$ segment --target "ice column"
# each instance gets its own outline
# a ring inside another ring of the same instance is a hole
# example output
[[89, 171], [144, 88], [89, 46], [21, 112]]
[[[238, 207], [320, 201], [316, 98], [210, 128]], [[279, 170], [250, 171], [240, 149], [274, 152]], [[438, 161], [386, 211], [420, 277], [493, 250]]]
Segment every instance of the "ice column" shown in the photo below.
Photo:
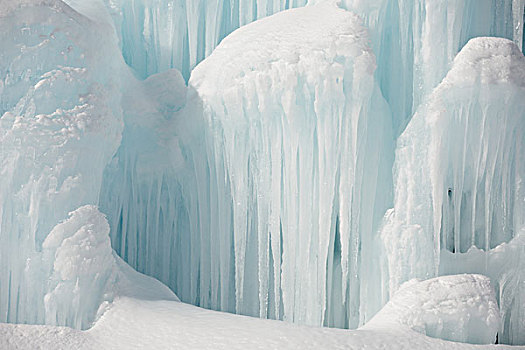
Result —
[[397, 143], [395, 166], [395, 207], [385, 218], [386, 223], [381, 235], [389, 260], [388, 269], [390, 292], [394, 292], [400, 283], [413, 277], [429, 277], [437, 274], [440, 261], [440, 249], [456, 253], [465, 252], [474, 246], [486, 251], [512, 239], [525, 224], [525, 190], [522, 185], [525, 177], [525, 106], [523, 98], [525, 91], [525, 59], [517, 46], [510, 40], [498, 38], [477, 38], [470, 41], [455, 58], [452, 68], [443, 81], [434, 91], [426, 104], [422, 105]]
[[199, 241], [202, 258], [191, 273], [206, 281], [199, 289], [202, 300], [216, 302], [230, 293], [229, 284], [234, 278], [235, 312], [282, 319], [309, 324], [355, 327], [377, 310], [381, 301], [374, 232], [389, 202], [392, 140], [389, 110], [374, 80], [375, 58], [368, 45], [368, 36], [358, 17], [329, 3], [325, 3], [281, 13], [240, 28], [223, 41], [210, 56], [195, 69], [190, 80], [191, 102], [204, 116], [199, 132], [206, 135], [189, 137], [195, 171], [195, 195], [188, 205], [193, 232]]

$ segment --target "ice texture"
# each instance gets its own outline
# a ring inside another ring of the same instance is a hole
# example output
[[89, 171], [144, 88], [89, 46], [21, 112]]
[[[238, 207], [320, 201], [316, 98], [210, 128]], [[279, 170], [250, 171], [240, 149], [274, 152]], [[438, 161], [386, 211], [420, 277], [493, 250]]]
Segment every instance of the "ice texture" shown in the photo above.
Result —
[[[387, 213], [381, 235], [388, 262], [388, 284], [391, 295], [402, 282], [414, 277], [427, 278], [437, 275], [440, 263], [447, 264], [452, 255], [442, 255], [441, 251], [465, 254], [472, 246], [487, 251], [515, 237], [525, 224], [525, 189], [522, 185], [525, 177], [525, 105], [524, 96], [525, 59], [517, 46], [510, 40], [499, 38], [477, 38], [471, 40], [457, 56], [449, 73], [428, 99], [418, 110], [405, 131], [398, 139], [394, 169], [395, 208]], [[509, 330], [519, 328], [521, 316], [514, 315], [507, 321], [515, 326], [504, 325], [504, 337], [510, 340]], [[515, 307], [513, 303], [504, 303], [500, 305], [503, 315], [511, 315]], [[500, 273], [519, 279], [510, 263]], [[520, 298], [521, 289], [512, 291], [513, 298]], [[496, 283], [501, 277], [490, 273]], [[462, 272], [459, 267], [454, 272]]]
[[221, 308], [233, 289], [236, 312], [315, 325], [334, 325], [355, 328], [380, 305], [378, 264], [374, 255], [374, 233], [389, 202], [392, 139], [389, 110], [374, 79], [375, 58], [368, 44], [368, 36], [358, 17], [330, 3], [285, 11], [242, 27], [223, 40], [216, 50], [193, 71], [190, 82], [190, 102], [202, 106], [204, 119], [197, 132], [204, 134], [204, 138], [191, 139], [195, 190], [189, 193], [192, 239], [199, 239], [200, 261], [192, 263], [194, 276], [200, 274], [200, 293], [203, 304]]
[[[112, 325], [147, 315], [172, 336], [168, 311], [197, 313], [193, 307], [155, 301], [178, 299], [163, 284], [136, 273], [110, 250], [108, 236], [115, 251], [136, 270], [162, 280], [186, 302], [214, 309], [308, 324], [355, 328], [370, 319], [391, 296], [396, 316], [405, 317], [401, 323], [433, 336], [469, 342], [492, 342], [498, 319], [485, 278], [471, 277], [432, 280], [396, 291], [406, 280], [463, 272], [481, 273], [491, 278], [501, 310], [499, 342], [524, 343], [523, 241], [517, 234], [525, 226], [524, 115], [523, 0], [346, 0], [310, 0], [307, 7], [269, 14], [304, 5], [307, 1], [237, 0], [2, 0], [0, 4], [0, 249], [0, 321], [85, 327], [114, 305]], [[401, 327], [370, 341], [376, 333], [349, 333], [352, 341], [387, 345], [400, 336], [424, 345], [428, 338]], [[309, 334], [343, 334], [335, 331], [300, 329], [297, 333], [281, 327], [297, 335], [291, 342], [297, 346]], [[187, 324], [176, 314], [181, 329], [200, 333], [207, 321]], [[204, 312], [214, 322], [237, 319]], [[433, 286], [446, 287], [454, 294], [434, 293]], [[102, 327], [102, 339], [110, 339], [112, 327]], [[243, 339], [252, 344], [258, 337], [247, 331]], [[417, 303], [401, 310], [407, 295]], [[466, 41], [484, 34], [510, 39], [482, 38]], [[239, 321], [231, 321], [228, 330], [234, 334]], [[435, 346], [453, 346], [433, 339]], [[81, 337], [91, 333], [70, 332]], [[392, 179], [394, 150], [396, 162]]]
[[[185, 259], [190, 256], [191, 242], [196, 250], [198, 245], [191, 241], [191, 234], [199, 234], [188, 230], [188, 211], [180, 182], [189, 171], [183, 154], [179, 146], [179, 135], [182, 131], [177, 128], [181, 118], [195, 119], [196, 116], [181, 113], [186, 101], [186, 85], [180, 73], [174, 69], [151, 76], [141, 83], [135, 82], [124, 95], [122, 101], [123, 114], [126, 118], [121, 144], [110, 164], [105, 169], [99, 201], [101, 210], [108, 215], [111, 231], [112, 246], [123, 259], [139, 271], [158, 278], [179, 294], [183, 288], [189, 288], [189, 269], [194, 260]], [[184, 301], [195, 302], [195, 294]]]

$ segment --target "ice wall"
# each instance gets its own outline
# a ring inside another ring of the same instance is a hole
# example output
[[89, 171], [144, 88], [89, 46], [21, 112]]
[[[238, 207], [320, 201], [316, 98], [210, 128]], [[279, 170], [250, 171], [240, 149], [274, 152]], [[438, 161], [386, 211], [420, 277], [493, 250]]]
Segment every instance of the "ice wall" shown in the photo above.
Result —
[[115, 22], [117, 31], [120, 35], [122, 51], [126, 62], [136, 70], [138, 77], [145, 78], [152, 74], [162, 72], [171, 68], [175, 68], [182, 72], [183, 76], [188, 79], [191, 71], [198, 63], [208, 56], [222, 39], [238, 27], [283, 10], [294, 7], [306, 5], [307, 0], [125, 0], [105, 0]]
[[41, 261], [42, 244], [55, 225], [66, 218], [68, 213], [84, 204], [96, 204], [102, 179], [102, 172], [119, 145], [123, 119], [120, 113], [120, 80], [119, 67], [124, 67], [119, 57], [116, 37], [104, 35], [106, 28], [102, 23], [95, 24], [60, 1], [47, 0], [43, 1], [4, 1], [0, 6], [0, 24], [2, 55], [0, 62], [0, 161], [2, 165], [0, 187], [0, 321], [39, 323], [47, 321], [44, 304], [48, 275]]
[[447, 0], [443, 1], [423, 0], [343, 0], [342, 5], [360, 15], [371, 32], [374, 51], [377, 57], [378, 67], [376, 74], [381, 86], [382, 93], [392, 108], [394, 130], [398, 136], [404, 129], [417, 108], [446, 75], [455, 56], [470, 38], [482, 36], [494, 36], [512, 39], [521, 49], [523, 40], [523, 21], [525, 2], [521, 0]]
[[[288, 238], [281, 237], [281, 220], [276, 224], [277, 214], [267, 214], [274, 233], [279, 226], [279, 236], [270, 233], [268, 241], [259, 231], [266, 232], [264, 206], [270, 207], [277, 199], [260, 199], [250, 202], [264, 187], [271, 194], [291, 184], [271, 185], [268, 172], [277, 165], [261, 156], [264, 145], [245, 145], [236, 140], [244, 133], [263, 140], [281, 134], [281, 144], [292, 135], [281, 126], [270, 125], [274, 134], [259, 136], [254, 130], [266, 128], [258, 119], [262, 119], [261, 107], [281, 104], [264, 86], [274, 87], [274, 81], [243, 87], [247, 92], [227, 89], [227, 93], [243, 96], [235, 115], [247, 114], [241, 124], [234, 118], [227, 124], [216, 122], [215, 111], [221, 108], [223, 96], [212, 109], [200, 94], [185, 110], [179, 101], [185, 98], [183, 85], [172, 70], [146, 80], [145, 85], [125, 98], [125, 114], [129, 116], [122, 145], [111, 166], [107, 167], [101, 199], [102, 209], [108, 213], [112, 229], [112, 243], [119, 254], [140, 271], [159, 278], [170, 286], [185, 301], [211, 308], [269, 317], [295, 319], [299, 322], [319, 323], [301, 318], [300, 311], [283, 308], [280, 263], [282, 246]], [[519, 7], [509, 2], [462, 3], [452, 1], [438, 4], [424, 2], [414, 7], [408, 3], [354, 3], [346, 5], [361, 12], [371, 29], [374, 47], [384, 59], [375, 74], [393, 110], [404, 110], [402, 104], [411, 101], [405, 111], [408, 119], [393, 121], [400, 127], [408, 121], [413, 109], [431, 91], [447, 71], [454, 55], [471, 36], [488, 33], [512, 37], [513, 28], [507, 25], [518, 17], [511, 10]], [[351, 290], [340, 277], [345, 271], [346, 248], [340, 236], [341, 218], [333, 214], [329, 221], [336, 224], [327, 241], [336, 263], [326, 269], [336, 277], [326, 283], [327, 295], [322, 312], [324, 324], [353, 327], [369, 317], [388, 297], [388, 283], [374, 290], [367, 285]], [[408, 276], [431, 276], [435, 274], [437, 261], [433, 240], [416, 225], [406, 229], [412, 232], [411, 238], [393, 244], [382, 253], [376, 248], [378, 261], [381, 254], [398, 255], [398, 259], [412, 259], [398, 268], [405, 271], [389, 278], [387, 265], [383, 267], [384, 277], [395, 287]], [[209, 86], [216, 85], [222, 91], [209, 89], [208, 96], [225, 94], [222, 90], [240, 82], [226, 77], [238, 62], [211, 61], [226, 68], [223, 75], [207, 70]], [[171, 86], [175, 93], [157, 104], [135, 99], [139, 94], [166, 95]], [[251, 55], [247, 49], [237, 55], [256, 62], [268, 57], [259, 53]], [[240, 196], [239, 206], [249, 208], [244, 212], [235, 214], [231, 201]], [[361, 249], [355, 266], [360, 266], [372, 249]], [[200, 120], [201, 102], [213, 122]], [[297, 292], [291, 300], [309, 300], [308, 292]], [[242, 169], [258, 168], [238, 173], [230, 169], [237, 162], [244, 164]], [[365, 246], [373, 246], [374, 234], [363, 234]], [[228, 39], [224, 52], [235, 49], [234, 39]], [[404, 254], [411, 245], [423, 248], [417, 253]], [[392, 28], [408, 31], [401, 34], [387, 35]], [[300, 99], [291, 96], [294, 108], [302, 103]], [[378, 268], [369, 274], [372, 281], [379, 275]], [[208, 129], [213, 131], [203, 139], [198, 134]], [[367, 295], [368, 303], [361, 303], [359, 294]], [[284, 212], [283, 203], [272, 211]], [[356, 286], [362, 275], [348, 283]], [[289, 124], [290, 131], [300, 127], [299, 124]], [[362, 248], [360, 237], [352, 243]], [[347, 301], [351, 292], [354, 302], [350, 305]], [[399, 61], [401, 69], [391, 69]], [[132, 43], [145, 43], [137, 37]], [[277, 52], [269, 60], [278, 60]], [[408, 75], [409, 81], [398, 83]], [[293, 198], [295, 193], [281, 194]], [[281, 37], [272, 33], [271, 40]], [[447, 44], [434, 46], [433, 41]], [[236, 101], [233, 95], [225, 101]], [[301, 130], [313, 129], [307, 124]], [[389, 200], [381, 199], [375, 203], [384, 203]], [[172, 13], [167, 11], [153, 12], [163, 14]], [[387, 187], [388, 179], [380, 182]], [[270, 252], [265, 256], [265, 244]], [[386, 88], [396, 92], [389, 95]], [[423, 85], [415, 81], [428, 81]]]
[[[464, 253], [472, 247], [478, 247], [486, 251], [512, 239], [525, 224], [525, 192], [522, 185], [525, 174], [525, 136], [524, 97], [525, 59], [517, 46], [507, 39], [493, 38], [478, 38], [470, 41], [455, 58], [452, 68], [443, 81], [434, 91], [426, 104], [422, 105], [398, 141], [394, 169], [395, 199], [394, 210], [387, 213], [381, 236], [388, 258], [388, 283], [392, 294], [402, 282], [414, 277], [428, 278], [437, 274], [440, 263], [440, 250], [446, 250], [455, 253]], [[502, 313], [510, 312], [511, 304], [502, 304]]]
[[202, 303], [220, 307], [235, 286], [235, 312], [316, 325], [320, 324], [355, 327], [380, 306], [378, 291], [379, 273], [374, 252], [374, 230], [388, 205], [392, 141], [389, 110], [374, 80], [375, 58], [368, 44], [367, 33], [356, 16], [329, 3], [284, 12], [240, 28], [223, 41], [210, 56], [193, 71], [190, 83], [192, 103], [203, 109], [204, 120], [197, 130], [205, 136], [191, 138], [195, 191], [189, 191], [190, 224], [199, 237], [194, 239], [200, 246], [201, 260], [192, 264], [192, 275], [201, 277], [200, 294]]

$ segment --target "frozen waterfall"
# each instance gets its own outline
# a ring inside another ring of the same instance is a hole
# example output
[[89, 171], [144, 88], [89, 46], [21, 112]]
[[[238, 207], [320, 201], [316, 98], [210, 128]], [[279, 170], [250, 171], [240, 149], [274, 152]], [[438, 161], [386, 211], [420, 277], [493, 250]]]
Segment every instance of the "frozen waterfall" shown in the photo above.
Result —
[[470, 38], [482, 36], [492, 36], [503, 37], [514, 40], [521, 49], [523, 40], [523, 27], [525, 0], [445, 0], [441, 1], [427, 0], [342, 0], [344, 7], [360, 15], [371, 32], [373, 48], [377, 57], [378, 69], [376, 74], [384, 96], [391, 107], [393, 114], [393, 123], [396, 136], [402, 132], [417, 108], [446, 75], [455, 56]]
[[[523, 53], [524, 0], [0, 0], [0, 318], [0, 322], [63, 325], [86, 330], [123, 289], [147, 296], [149, 283], [167, 300], [177, 299], [170, 291], [126, 266], [160, 280], [185, 302], [212, 309], [317, 326], [357, 328], [369, 321], [390, 300], [382, 312], [427, 335], [459, 341], [492, 342], [496, 331], [500, 342], [525, 345], [524, 274], [525, 186], [525, 59]], [[452, 290], [457, 313], [448, 313], [435, 302], [446, 288]], [[405, 301], [413, 297], [418, 310], [407, 310]], [[471, 272], [487, 276], [445, 276]], [[426, 279], [439, 279], [403, 284], [413, 278]]]

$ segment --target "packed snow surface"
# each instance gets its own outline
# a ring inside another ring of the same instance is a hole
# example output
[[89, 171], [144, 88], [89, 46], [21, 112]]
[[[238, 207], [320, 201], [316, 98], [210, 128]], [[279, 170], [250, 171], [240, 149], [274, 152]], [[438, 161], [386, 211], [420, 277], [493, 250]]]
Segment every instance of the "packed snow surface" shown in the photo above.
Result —
[[[431, 349], [482, 349], [483, 347], [467, 344], [449, 342], [429, 337], [421, 333], [420, 327], [428, 327], [428, 331], [437, 330], [435, 321], [441, 317], [445, 320], [452, 315], [460, 317], [444, 321], [444, 326], [455, 326], [462, 319], [475, 325], [475, 319], [480, 322], [477, 329], [471, 328], [468, 332], [489, 332], [483, 335], [486, 339], [495, 336], [494, 315], [497, 311], [492, 289], [486, 278], [474, 274], [444, 277], [424, 282], [410, 281], [374, 320], [364, 328], [352, 331], [336, 329], [299, 326], [279, 321], [265, 320], [206, 310], [180, 302], [161, 300], [168, 295], [160, 295], [158, 300], [145, 300], [141, 297], [119, 297], [89, 331], [80, 331], [57, 327], [0, 324], [0, 348], [8, 350], [33, 348], [46, 349], [158, 349], [265, 349], [271, 348], [288, 349]], [[152, 281], [135, 280], [135, 286], [141, 287]], [[511, 348], [503, 346], [490, 346], [491, 349]], [[150, 285], [149, 289], [155, 291], [155, 287]], [[444, 308], [438, 304], [445, 304]]]

